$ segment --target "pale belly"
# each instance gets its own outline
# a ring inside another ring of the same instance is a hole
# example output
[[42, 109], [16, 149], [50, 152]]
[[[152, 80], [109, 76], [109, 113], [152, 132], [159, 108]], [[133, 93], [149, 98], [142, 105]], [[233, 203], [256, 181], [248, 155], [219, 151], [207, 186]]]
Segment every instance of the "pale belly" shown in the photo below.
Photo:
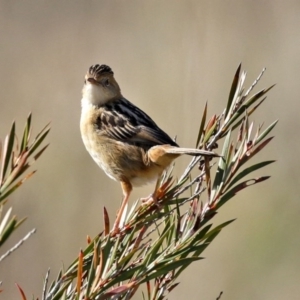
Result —
[[142, 186], [157, 180], [164, 170], [164, 168], [156, 163], [154, 163], [150, 160], [146, 151], [137, 146], [126, 143], [102, 136], [94, 128], [95, 121], [93, 119], [90, 108], [82, 110], [80, 126], [83, 143], [91, 156], [98, 166], [112, 179], [118, 181], [129, 181], [134, 186]]
[[142, 186], [156, 181], [163, 171], [163, 168], [150, 162], [145, 164], [144, 160], [148, 153], [142, 153], [138, 147], [115, 141], [111, 142], [105, 139], [100, 139], [101, 144], [97, 136], [82, 134], [83, 142], [88, 152], [99, 167], [105, 172], [107, 176], [116, 181], [128, 181], [135, 187]]

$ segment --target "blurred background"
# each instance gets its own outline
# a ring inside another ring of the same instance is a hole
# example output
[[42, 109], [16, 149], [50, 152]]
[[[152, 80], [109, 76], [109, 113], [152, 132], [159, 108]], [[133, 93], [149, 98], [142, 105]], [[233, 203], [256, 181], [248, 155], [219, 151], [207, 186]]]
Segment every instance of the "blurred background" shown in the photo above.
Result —
[[[32, 111], [35, 134], [50, 120], [52, 128], [47, 140], [51, 145], [35, 166], [39, 172], [9, 198], [15, 214], [29, 218], [5, 247], [10, 248], [32, 228], [37, 228], [37, 233], [0, 265], [1, 299], [21, 299], [14, 282], [19, 284], [29, 296], [33, 293], [40, 297], [46, 270], [51, 267], [50, 280], [55, 277], [62, 266], [68, 266], [86, 244], [86, 235], [93, 236], [102, 230], [102, 211], [105, 204], [112, 219], [122, 198], [120, 186], [107, 177], [90, 158], [82, 143], [79, 130], [80, 103], [83, 78], [89, 66], [98, 62], [111, 66], [120, 85], [124, 96], [144, 110], [171, 136], [177, 135], [179, 144], [194, 147], [205, 101], [209, 102], [209, 115], [221, 112], [225, 105], [234, 73], [240, 61], [247, 72], [247, 87], [251, 84], [264, 66], [268, 69], [255, 91], [277, 82], [277, 86], [269, 92], [268, 99], [254, 116], [257, 125], [263, 122], [267, 125], [276, 119], [280, 121], [274, 132], [276, 137], [259, 158], [277, 159], [276, 163], [258, 171], [256, 175], [272, 175], [271, 179], [241, 193], [220, 210], [214, 224], [233, 218], [238, 219], [223, 231], [204, 254], [206, 259], [196, 263], [180, 277], [180, 286], [172, 292], [169, 299], [216, 299], [220, 291], [224, 291], [223, 299], [299, 299], [300, 288], [299, 179], [299, 139], [293, 130], [299, 130], [300, 1], [201, 1], [197, 0], [147, 1], [134, 0], [126, 1], [81, 1], [67, 0], [38, 1], [34, 0], [8, 1], [0, 0], [0, 83], [1, 87], [0, 136], [3, 141], [14, 119], [17, 123], [18, 134], [22, 130], [28, 113]], [[131, 200], [148, 195], [154, 186], [134, 190]], [[189, 159], [183, 158], [177, 161], [175, 172], [179, 177]]]

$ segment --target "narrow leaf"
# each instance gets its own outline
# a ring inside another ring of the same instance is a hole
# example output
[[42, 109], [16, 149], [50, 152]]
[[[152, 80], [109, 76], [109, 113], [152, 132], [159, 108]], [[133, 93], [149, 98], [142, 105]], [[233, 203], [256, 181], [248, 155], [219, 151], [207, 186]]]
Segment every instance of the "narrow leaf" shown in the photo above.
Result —
[[217, 125], [216, 115], [215, 117], [214, 115], [212, 119], [211, 119], [209, 124], [208, 125], [206, 130], [205, 131], [205, 135], [203, 139], [203, 144], [205, 144], [210, 138], [215, 130], [215, 129]]
[[[248, 108], [249, 107], [253, 104], [258, 100], [272, 89], [275, 85], [275, 84], [273, 85], [268, 88], [266, 88], [258, 92], [248, 99], [242, 106], [244, 106]], [[241, 108], [242, 110], [242, 107]]]
[[223, 195], [220, 199], [217, 204], [217, 208], [219, 208], [223, 205], [229, 200], [237, 194], [237, 193], [245, 188], [250, 186], [264, 181], [270, 178], [269, 176], [265, 176], [261, 177], [254, 179], [247, 180], [238, 184], [230, 190]]
[[204, 128], [206, 120], [207, 114], [207, 102], [206, 102], [202, 117], [200, 126], [197, 139], [196, 144], [196, 148], [200, 147], [199, 146], [200, 140], [203, 133]]
[[79, 299], [80, 292], [81, 288], [82, 278], [83, 259], [83, 253], [84, 252], [80, 251], [78, 261], [77, 279], [76, 289], [78, 298]]
[[50, 145], [48, 144], [42, 148], [39, 152], [35, 154], [33, 158], [35, 159], [33, 160], [37, 160], [48, 147]]
[[4, 243], [9, 237], [13, 232], [15, 230], [15, 226], [17, 222], [16, 218], [17, 217], [13, 216], [4, 229], [2, 234], [0, 242], [0, 246], [4, 244]]
[[29, 150], [29, 156], [36, 150], [43, 141], [48, 134], [50, 130], [50, 128], [48, 128], [42, 135], [37, 138], [36, 139], [31, 146]]
[[149, 272], [145, 272], [145, 276], [144, 279], [141, 280], [140, 284], [153, 279], [158, 278], [163, 275], [167, 274], [167, 273], [192, 262], [197, 261], [202, 259], [204, 258], [198, 257], [187, 257], [189, 258], [185, 258], [181, 259], [171, 262], [168, 264], [162, 263], [164, 264], [157, 264], [153, 270], [154, 271], [151, 271], [149, 275], [147, 273]]
[[106, 207], [103, 208], [103, 212], [104, 228], [104, 234], [105, 236], [109, 234], [110, 228], [110, 222], [108, 213]]
[[27, 119], [23, 134], [22, 140], [20, 148], [20, 153], [19, 151], [20, 155], [23, 151], [25, 151], [28, 144], [30, 132], [31, 126], [31, 117], [32, 117], [31, 113], [30, 113]]
[[278, 122], [278, 120], [275, 121], [266, 128], [258, 137], [255, 142], [255, 146], [257, 144], [262, 140], [271, 132]]
[[241, 172], [233, 179], [229, 185], [228, 184], [227, 190], [235, 184], [244, 177], [253, 172], [270, 164], [274, 162], [275, 162], [275, 160], [271, 160], [269, 161], [265, 161], [254, 165], [247, 168]]
[[241, 64], [240, 63], [234, 76], [234, 78], [231, 87], [228, 100], [226, 109], [225, 114], [225, 118], [226, 118], [229, 112], [232, 105], [232, 102], [234, 98], [237, 88], [240, 76], [241, 66]]
[[12, 209], [12, 207], [10, 207], [7, 211], [1, 222], [0, 227], [0, 239], [1, 241], [1, 237], [4, 229], [7, 223], [11, 213]]
[[213, 189], [212, 197], [213, 199], [215, 193], [217, 189], [221, 184], [223, 180], [223, 175], [225, 171], [227, 168], [227, 160], [230, 147], [231, 131], [229, 131], [225, 139], [223, 147], [221, 156], [219, 160], [218, 169], [217, 167], [216, 175], [214, 181], [212, 191]]
[[14, 142], [15, 134], [15, 122], [13, 122], [9, 135], [7, 136], [5, 140], [3, 153], [2, 156], [2, 165], [0, 177], [0, 186], [4, 180], [6, 173], [12, 154]]
[[21, 295], [22, 299], [23, 300], [27, 300], [27, 299], [23, 290], [16, 282], [16, 285]]

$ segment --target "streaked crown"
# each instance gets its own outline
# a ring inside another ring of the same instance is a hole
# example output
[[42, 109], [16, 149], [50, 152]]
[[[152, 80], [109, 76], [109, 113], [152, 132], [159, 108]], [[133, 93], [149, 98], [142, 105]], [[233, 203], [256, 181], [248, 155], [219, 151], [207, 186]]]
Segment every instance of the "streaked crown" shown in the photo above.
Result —
[[114, 74], [112, 70], [109, 66], [103, 64], [101, 65], [97, 64], [90, 66], [88, 73], [94, 77], [99, 77], [97, 76], [101, 75], [105, 73], [108, 73], [113, 75]]

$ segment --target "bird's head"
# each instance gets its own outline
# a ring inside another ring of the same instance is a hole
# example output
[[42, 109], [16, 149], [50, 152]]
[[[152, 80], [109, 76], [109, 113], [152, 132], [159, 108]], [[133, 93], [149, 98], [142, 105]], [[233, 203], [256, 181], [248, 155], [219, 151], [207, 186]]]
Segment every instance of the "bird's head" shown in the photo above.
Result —
[[120, 88], [113, 75], [114, 75], [113, 71], [109, 66], [96, 64], [90, 67], [85, 77], [84, 86], [82, 92], [83, 97], [83, 101], [87, 101], [88, 103], [93, 105], [100, 106], [106, 104], [106, 103], [115, 99], [121, 97], [121, 93]]

